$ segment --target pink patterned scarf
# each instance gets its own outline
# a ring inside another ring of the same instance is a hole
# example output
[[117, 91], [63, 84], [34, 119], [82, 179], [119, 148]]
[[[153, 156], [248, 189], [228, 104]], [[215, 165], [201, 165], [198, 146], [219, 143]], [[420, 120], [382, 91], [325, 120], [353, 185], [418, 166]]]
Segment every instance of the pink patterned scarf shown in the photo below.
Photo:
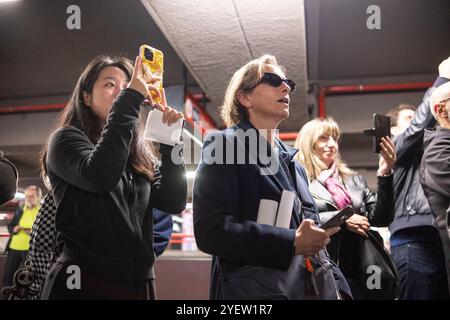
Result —
[[331, 193], [332, 197], [338, 208], [339, 209], [344, 209], [347, 205], [351, 204], [351, 196], [342, 183], [341, 183], [336, 165], [334, 163], [330, 169], [322, 171], [317, 180]]

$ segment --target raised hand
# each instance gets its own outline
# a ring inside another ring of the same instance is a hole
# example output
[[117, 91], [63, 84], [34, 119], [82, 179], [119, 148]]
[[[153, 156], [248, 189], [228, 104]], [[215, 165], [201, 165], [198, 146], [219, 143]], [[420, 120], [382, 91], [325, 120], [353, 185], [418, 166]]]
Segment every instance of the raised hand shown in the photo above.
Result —
[[[151, 98], [150, 91], [154, 91], [158, 96], [161, 95], [159, 89], [155, 86], [151, 84], [146, 82], [142, 76], [141, 71], [142, 61], [140, 56], [137, 56], [135, 62], [132, 77], [127, 87], [135, 90], [141, 93], [148, 101], [153, 106], [153, 102]], [[157, 79], [154, 80], [157, 81]]]
[[185, 116], [182, 113], [177, 111], [173, 108], [168, 106], [167, 103], [164, 89], [162, 89], [161, 92], [161, 104], [154, 103], [154, 107], [162, 111], [163, 112], [163, 116], [162, 120], [164, 124], [165, 123], [169, 126]]
[[384, 176], [391, 174], [394, 165], [396, 161], [396, 150], [395, 146], [390, 137], [387, 136], [382, 138], [382, 142], [380, 144], [381, 148], [380, 153], [381, 156], [379, 162], [379, 166], [378, 173], [379, 175]]

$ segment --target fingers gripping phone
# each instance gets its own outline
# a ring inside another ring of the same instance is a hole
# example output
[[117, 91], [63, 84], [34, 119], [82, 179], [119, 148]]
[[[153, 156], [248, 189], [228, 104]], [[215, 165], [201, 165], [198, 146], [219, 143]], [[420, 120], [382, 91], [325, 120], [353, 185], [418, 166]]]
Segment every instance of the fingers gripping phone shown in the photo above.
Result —
[[381, 140], [383, 137], [390, 136], [390, 128], [391, 126], [390, 117], [378, 114], [374, 114], [373, 116], [374, 124], [374, 138], [375, 136], [374, 143], [375, 143], [374, 148], [374, 153], [380, 153], [381, 150], [380, 147]]
[[[158, 50], [147, 45], [141, 45], [139, 51], [142, 61], [142, 65], [141, 74], [146, 83], [153, 85], [158, 88], [160, 92], [162, 92], [163, 84], [163, 59], [164, 59], [162, 51]], [[150, 91], [151, 97], [153, 102], [157, 103], [161, 103], [161, 95], [157, 95], [157, 93], [153, 91]], [[157, 78], [157, 80], [154, 79]]]
[[355, 212], [352, 206], [348, 206], [343, 209], [339, 211], [330, 219], [320, 226], [320, 228], [325, 229], [337, 226], [339, 226], [342, 224], [355, 213]]
[[373, 114], [373, 119], [374, 125], [373, 129], [364, 130], [365, 135], [366, 134], [371, 135], [374, 137], [373, 142], [373, 152], [376, 153], [380, 153], [381, 149], [380, 146], [381, 140], [383, 137], [390, 136], [390, 130], [391, 126], [390, 117], [378, 114]]

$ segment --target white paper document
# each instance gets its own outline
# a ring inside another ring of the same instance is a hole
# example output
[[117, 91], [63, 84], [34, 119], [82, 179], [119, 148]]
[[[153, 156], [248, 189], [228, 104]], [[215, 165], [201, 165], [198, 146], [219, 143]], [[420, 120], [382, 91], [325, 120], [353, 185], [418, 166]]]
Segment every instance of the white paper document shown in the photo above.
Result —
[[292, 215], [293, 206], [294, 204], [294, 200], [296, 195], [293, 191], [284, 190], [281, 197], [280, 204], [278, 209], [276, 222], [274, 226], [284, 228], [289, 228]]
[[157, 142], [173, 146], [177, 144], [181, 143], [183, 130], [184, 120], [180, 119], [174, 123], [169, 126], [162, 122], [163, 112], [157, 109], [153, 109], [149, 114], [147, 120], [144, 135], [146, 139]]
[[257, 223], [269, 225], [284, 228], [289, 228], [292, 216], [292, 212], [296, 193], [288, 190], [284, 190], [281, 196], [280, 203], [274, 200], [262, 199], [260, 201], [257, 219]]
[[257, 223], [269, 225], [274, 227], [276, 218], [278, 206], [278, 202], [276, 201], [265, 199], [261, 199], [260, 201], [257, 219]]

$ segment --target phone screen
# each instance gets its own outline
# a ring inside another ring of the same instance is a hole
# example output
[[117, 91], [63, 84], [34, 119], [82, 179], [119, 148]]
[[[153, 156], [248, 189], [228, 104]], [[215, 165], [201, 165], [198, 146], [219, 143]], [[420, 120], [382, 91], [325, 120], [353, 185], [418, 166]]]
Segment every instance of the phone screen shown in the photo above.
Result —
[[373, 147], [374, 153], [380, 153], [381, 149], [380, 148], [381, 138], [383, 137], [390, 136], [390, 128], [391, 126], [390, 117], [378, 114], [374, 114], [373, 116], [374, 124], [374, 145]]

